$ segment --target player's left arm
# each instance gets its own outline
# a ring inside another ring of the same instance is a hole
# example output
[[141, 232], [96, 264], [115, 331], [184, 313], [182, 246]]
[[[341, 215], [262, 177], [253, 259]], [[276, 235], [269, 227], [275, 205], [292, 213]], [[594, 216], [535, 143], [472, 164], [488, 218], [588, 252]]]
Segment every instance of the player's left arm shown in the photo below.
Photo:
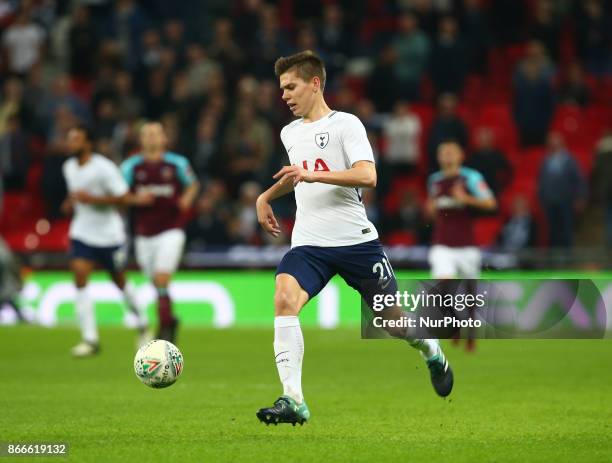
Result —
[[200, 183], [196, 180], [189, 185], [184, 191], [179, 199], [179, 208], [183, 211], [190, 210], [195, 200], [200, 189]]
[[462, 183], [457, 182], [452, 189], [452, 194], [454, 199], [467, 206], [486, 211], [494, 211], [497, 207], [497, 202], [493, 194], [481, 174], [472, 170], [466, 179], [467, 192]]
[[377, 180], [377, 176], [375, 166], [372, 161], [361, 160], [354, 163], [350, 169], [343, 171], [319, 171], [311, 172], [299, 166], [285, 166], [272, 177], [279, 180], [281, 185], [290, 180], [293, 181], [294, 186], [301, 182], [312, 183], [317, 182], [346, 187], [357, 188], [372, 188], [376, 186]]
[[122, 206], [128, 203], [131, 195], [128, 193], [123, 194], [125, 195], [117, 196], [108, 195], [102, 196], [98, 196], [92, 195], [85, 191], [76, 191], [70, 194], [70, 198], [75, 201], [80, 203], [96, 205], [101, 205]]
[[195, 175], [187, 159], [181, 156], [177, 162], [179, 178], [182, 184], [184, 189], [178, 201], [178, 205], [181, 211], [185, 212], [191, 209], [200, 189], [200, 184]]

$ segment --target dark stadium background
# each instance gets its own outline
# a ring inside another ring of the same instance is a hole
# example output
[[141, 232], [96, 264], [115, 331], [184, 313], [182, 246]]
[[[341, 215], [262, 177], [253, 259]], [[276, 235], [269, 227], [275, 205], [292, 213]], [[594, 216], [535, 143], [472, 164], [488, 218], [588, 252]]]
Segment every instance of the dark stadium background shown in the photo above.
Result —
[[[172, 149], [189, 157], [204, 187], [191, 216], [185, 218], [189, 238], [186, 266], [224, 266], [223, 251], [232, 246], [279, 246], [288, 244], [294, 209], [291, 196], [274, 204], [286, 232], [281, 240], [269, 240], [258, 227], [253, 206], [257, 193], [271, 184], [271, 174], [287, 160], [277, 134], [292, 116], [282, 102], [272, 68], [275, 58], [308, 48], [318, 51], [328, 64], [326, 96], [333, 108], [357, 114], [366, 126], [378, 159], [379, 187], [365, 195], [369, 215], [388, 246], [428, 246], [431, 226], [422, 215], [427, 175], [435, 167], [435, 142], [450, 135], [464, 143], [468, 164], [482, 170], [496, 191], [500, 204], [498, 213], [478, 219], [476, 243], [491, 251], [484, 259], [488, 268], [605, 267], [612, 238], [612, 23], [610, 1], [497, 0], [299, 1], [266, 2], [259, 0], [190, 2], [143, 1], [0, 1], [2, 40], [0, 126], [0, 157], [4, 189], [0, 232], [9, 245], [34, 267], [63, 266], [69, 220], [58, 211], [66, 191], [60, 168], [67, 155], [64, 140], [67, 129], [78, 121], [93, 126], [98, 137], [97, 150], [119, 162], [137, 149], [137, 129], [144, 119], [161, 119], [170, 133]], [[568, 191], [551, 189], [539, 176], [551, 131], [558, 134], [579, 167]], [[504, 237], [503, 230], [517, 208], [527, 215], [527, 239], [515, 241]], [[425, 252], [418, 247], [391, 257], [398, 266], [423, 267]], [[560, 198], [561, 206], [541, 200], [552, 196]], [[254, 248], [251, 259], [261, 263], [260, 252]], [[398, 151], [397, 145], [417, 147], [409, 152]], [[492, 138], [492, 146], [482, 147], [483, 138]], [[274, 265], [276, 258], [267, 256], [268, 265]]]

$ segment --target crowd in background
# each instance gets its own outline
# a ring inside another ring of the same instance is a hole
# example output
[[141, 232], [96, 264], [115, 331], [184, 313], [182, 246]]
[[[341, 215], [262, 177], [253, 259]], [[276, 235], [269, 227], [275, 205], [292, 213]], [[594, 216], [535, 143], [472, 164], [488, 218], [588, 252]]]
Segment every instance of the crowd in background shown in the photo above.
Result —
[[[226, 244], [263, 244], [267, 240], [258, 227], [253, 205], [259, 193], [272, 183], [271, 176], [287, 159], [277, 134], [292, 117], [281, 98], [272, 68], [277, 57], [306, 49], [316, 50], [327, 64], [326, 96], [333, 108], [357, 114], [366, 127], [379, 165], [379, 188], [364, 195], [370, 218], [385, 234], [410, 232], [417, 242], [428, 243], [430, 226], [422, 213], [422, 195], [428, 174], [437, 168], [436, 148], [439, 141], [452, 136], [466, 148], [468, 165], [481, 171], [494, 191], [500, 195], [522, 170], [513, 165], [491, 129], [469, 126], [459, 112], [468, 79], [481, 76], [483, 87], [500, 84], [488, 80], [492, 50], [523, 44], [522, 53], [508, 82], [509, 100], [520, 147], [541, 146], [550, 151], [537, 177], [538, 200], [550, 232], [542, 242], [554, 246], [572, 246], [576, 213], [596, 191], [608, 206], [608, 240], [612, 243], [612, 134], [604, 134], [596, 149], [598, 177], [592, 185], [558, 134], [548, 133], [556, 105], [562, 103], [585, 107], [594, 102], [587, 80], [612, 77], [612, 4], [604, 0], [495, 0], [302, 1], [266, 2], [261, 0], [186, 2], [119, 0], [0, 0], [1, 53], [0, 164], [5, 190], [18, 191], [27, 187], [27, 174], [36, 163], [42, 164], [40, 191], [47, 217], [58, 220], [65, 189], [61, 167], [67, 156], [66, 133], [78, 121], [94, 127], [98, 151], [118, 162], [138, 150], [138, 128], [146, 118], [164, 122], [172, 149], [188, 157], [204, 187], [186, 227], [191, 250]], [[539, 243], [530, 199], [515, 197], [499, 239], [502, 245], [513, 250]], [[295, 210], [290, 197], [276, 202], [275, 210], [288, 231]], [[392, 208], [387, 200], [400, 178], [419, 186], [403, 191]], [[414, 106], [436, 107], [428, 130]], [[575, 53], [572, 63], [563, 63], [561, 45], [568, 36]], [[356, 76], [363, 84], [360, 92], [347, 83]]]

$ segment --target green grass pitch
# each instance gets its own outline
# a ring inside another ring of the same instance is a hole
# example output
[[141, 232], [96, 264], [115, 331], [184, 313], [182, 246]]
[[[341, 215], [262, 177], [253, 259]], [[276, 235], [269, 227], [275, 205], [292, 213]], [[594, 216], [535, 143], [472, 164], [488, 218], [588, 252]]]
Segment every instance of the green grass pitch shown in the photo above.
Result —
[[[251, 462], [316, 461], [415, 461], [440, 462], [612, 461], [612, 340], [481, 340], [476, 353], [468, 354], [445, 343], [447, 354], [455, 371], [455, 389], [447, 401], [436, 397], [429, 383], [428, 373], [417, 353], [399, 340], [360, 340], [357, 329], [305, 330], [306, 351], [303, 377], [304, 391], [312, 413], [312, 420], [304, 426], [265, 426], [255, 419], [255, 410], [270, 404], [281, 393], [272, 352], [272, 329], [214, 331], [210, 329], [184, 329], [179, 340], [186, 361], [183, 375], [175, 385], [165, 390], [148, 389], [133, 374], [134, 334], [124, 329], [101, 329], [102, 353], [98, 358], [74, 360], [67, 353], [78, 337], [76, 329], [63, 328], [50, 330], [26, 326], [0, 329], [0, 442], [62, 441], [70, 444], [70, 456], [52, 461], [104, 462], [109, 461]], [[28, 461], [23, 456], [12, 461]]]

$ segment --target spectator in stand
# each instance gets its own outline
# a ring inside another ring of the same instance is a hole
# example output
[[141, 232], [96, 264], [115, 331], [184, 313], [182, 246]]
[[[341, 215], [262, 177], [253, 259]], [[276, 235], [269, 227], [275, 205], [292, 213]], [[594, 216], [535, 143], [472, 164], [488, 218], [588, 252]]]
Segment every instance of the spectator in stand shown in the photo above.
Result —
[[187, 244], [188, 249], [193, 250], [202, 250], [212, 246], [226, 245], [230, 240], [228, 235], [227, 224], [230, 218], [226, 189], [224, 183], [220, 180], [211, 180], [206, 186], [196, 202], [195, 206], [196, 212], [195, 218], [190, 222], [186, 228]]
[[503, 46], [519, 42], [524, 39], [523, 34], [523, 26], [525, 22], [527, 7], [525, 0], [496, 0], [490, 2], [491, 31], [492, 29], [497, 43]]
[[240, 187], [238, 204], [235, 213], [235, 218], [238, 223], [238, 237], [241, 242], [253, 245], [258, 243], [259, 227], [255, 205], [257, 198], [263, 189], [260, 184], [256, 182], [246, 182]]
[[559, 92], [559, 102], [566, 104], [570, 104], [584, 107], [588, 105], [590, 100], [590, 92], [585, 80], [585, 78], [583, 70], [579, 63], [573, 62], [569, 68], [567, 78], [563, 83]]
[[610, 45], [612, 42], [612, 21], [609, 14], [605, 12], [606, 7], [602, 0], [586, 0], [579, 3], [578, 19], [576, 23], [577, 49], [581, 60], [587, 71], [599, 75], [603, 75], [612, 73], [612, 48]]
[[159, 66], [150, 73], [144, 100], [145, 104], [145, 116], [147, 119], [156, 120], [160, 119], [164, 113], [168, 111], [169, 107], [171, 106], [171, 102], [168, 73], [161, 68]]
[[118, 154], [118, 163], [122, 161], [131, 154], [138, 152], [140, 149], [140, 127], [143, 122], [134, 115], [130, 117], [122, 119], [118, 125], [112, 140], [112, 148], [113, 152]]
[[[428, 64], [431, 51], [431, 47], [430, 42], [426, 34], [419, 30], [417, 17], [412, 13], [404, 13], [399, 17], [397, 34], [392, 43], [392, 47], [395, 53], [394, 77], [396, 87], [395, 92], [396, 98], [403, 100], [411, 101], [418, 100], [420, 85]], [[373, 78], [380, 78], [378, 75]]]
[[609, 128], [597, 144], [595, 152], [595, 166], [593, 170], [593, 184], [597, 199], [602, 202], [605, 216], [605, 233], [607, 246], [612, 250], [612, 129]]
[[225, 132], [224, 147], [224, 159], [223, 163], [226, 169], [226, 178], [232, 189], [232, 196], [236, 195], [241, 184], [252, 179], [262, 182], [269, 181], [269, 173], [267, 168], [272, 152], [273, 145], [272, 130], [266, 120], [256, 115], [254, 106], [250, 103], [245, 103], [238, 106], [235, 117], [230, 122]]
[[201, 44], [195, 43], [191, 43], [187, 48], [186, 54], [187, 58], [187, 65], [186, 70], [189, 86], [189, 90], [192, 95], [205, 95], [208, 91], [208, 85], [212, 74], [220, 72], [221, 68], [216, 62], [207, 56], [205, 48]]
[[420, 119], [415, 114], [411, 112], [408, 104], [400, 102], [395, 105], [393, 114], [387, 119], [383, 126], [383, 134], [385, 138], [385, 147], [383, 161], [384, 166], [381, 173], [385, 172], [386, 176], [390, 177], [394, 174], [406, 174], [414, 172], [420, 156], [420, 140], [422, 129]]
[[554, 111], [555, 97], [552, 79], [553, 75], [553, 68], [541, 43], [534, 41], [528, 45], [526, 58], [520, 63], [514, 77], [514, 119], [519, 131], [522, 146], [540, 145], [544, 144]]
[[395, 62], [397, 57], [395, 49], [391, 46], [387, 46], [377, 55], [375, 65], [368, 78], [366, 90], [369, 99], [377, 102], [377, 107], [381, 112], [386, 113], [391, 111], [395, 102], [398, 97], [396, 94], [396, 90], [399, 86], [395, 76]]
[[275, 76], [273, 70], [276, 59], [289, 53], [289, 41], [279, 26], [278, 13], [277, 6], [270, 4], [266, 4], [262, 6], [260, 14], [259, 26], [254, 40], [250, 38], [251, 44], [250, 51], [251, 61], [249, 65], [256, 78], [273, 79]]
[[560, 134], [552, 132], [548, 138], [548, 153], [540, 169], [538, 180], [538, 187], [539, 197], [546, 216], [549, 234], [549, 247], [569, 248], [573, 246], [575, 212], [581, 209], [586, 198], [586, 186], [583, 176], [575, 159], [567, 150]]
[[421, 29], [430, 39], [434, 38], [438, 29], [439, 20], [441, 15], [449, 12], [450, 3], [444, 0], [440, 1], [432, 0], [409, 0], [411, 10], [416, 16]]
[[66, 140], [68, 131], [78, 123], [78, 119], [67, 106], [60, 106], [56, 110], [52, 125], [47, 138], [48, 142], [47, 151], [43, 160], [43, 172], [41, 186], [46, 215], [50, 219], [62, 217], [61, 206], [67, 194], [65, 178], [64, 177], [62, 167], [68, 155], [69, 151]]
[[474, 73], [484, 75], [486, 71], [488, 59], [488, 54], [491, 43], [491, 34], [489, 22], [483, 9], [481, 0], [464, 0], [464, 14], [462, 20], [463, 25], [462, 28], [466, 43], [468, 66], [468, 71]]
[[0, 174], [3, 178], [4, 190], [15, 190], [24, 188], [26, 184], [29, 166], [30, 166], [30, 154], [27, 143], [27, 138], [26, 133], [22, 130], [20, 118], [15, 114], [9, 116], [5, 124], [5, 129], [0, 135]]
[[88, 8], [82, 5], [77, 5], [73, 13], [73, 20], [68, 33], [69, 65], [69, 72], [71, 77], [88, 81], [93, 80], [96, 65], [95, 60], [96, 54], [99, 44], [99, 36], [96, 32], [90, 20], [90, 16]]
[[114, 88], [116, 97], [115, 101], [117, 114], [120, 120], [124, 120], [139, 116], [142, 112], [143, 108], [142, 102], [137, 93], [133, 89], [132, 77], [130, 73], [123, 71], [116, 74]]
[[79, 98], [75, 94], [71, 88], [69, 76], [62, 74], [55, 78], [52, 85], [52, 92], [47, 103], [48, 107], [44, 108], [44, 117], [47, 127], [52, 124], [51, 120], [59, 107], [68, 107], [77, 118], [85, 123], [92, 123], [92, 118], [90, 108]]
[[377, 134], [381, 133], [384, 122], [388, 119], [387, 115], [377, 113], [377, 109], [371, 100], [362, 97], [357, 103], [355, 109], [355, 114], [363, 124], [367, 132], [373, 132]]
[[504, 224], [499, 235], [498, 244], [502, 249], [508, 252], [518, 252], [526, 249], [535, 247], [537, 239], [537, 226], [529, 207], [529, 203], [525, 197], [521, 196], [517, 196], [513, 198], [511, 215]]
[[508, 161], [502, 151], [498, 150], [495, 146], [493, 133], [491, 129], [483, 127], [478, 130], [476, 136], [476, 149], [464, 165], [480, 172], [496, 197], [500, 195], [512, 179], [513, 171], [512, 165]]
[[7, 67], [9, 72], [22, 78], [25, 78], [30, 69], [42, 59], [46, 37], [45, 30], [31, 20], [29, 9], [23, 6], [17, 14], [15, 20], [4, 32], [2, 36], [2, 47], [7, 59]]
[[340, 111], [347, 112], [353, 114], [356, 112], [357, 99], [353, 91], [349, 87], [343, 86], [336, 91], [334, 102], [334, 109]]
[[0, 136], [7, 132], [9, 119], [13, 117], [24, 118], [24, 112], [25, 108], [22, 82], [18, 78], [14, 77], [6, 80], [3, 87], [2, 98], [0, 101]]
[[387, 225], [391, 230], [407, 232], [411, 233], [418, 237], [423, 223], [423, 217], [419, 199], [417, 194], [412, 190], [406, 190], [401, 193], [401, 196], [397, 211], [392, 216], [387, 219]]
[[139, 60], [135, 81], [137, 88], [146, 85], [147, 79], [150, 72], [161, 64], [161, 59], [163, 48], [159, 32], [155, 29], [148, 29], [143, 34], [141, 38], [142, 48], [142, 52]]
[[163, 24], [163, 43], [165, 48], [169, 48], [175, 51], [177, 59], [177, 66], [182, 69], [186, 64], [186, 50], [187, 44], [185, 36], [184, 24], [178, 19], [170, 19]]
[[216, 21], [214, 25], [214, 32], [213, 41], [208, 50], [208, 56], [216, 62], [220, 64], [229, 89], [234, 89], [241, 72], [245, 57], [241, 49], [234, 39], [232, 22], [226, 18], [221, 18]]
[[350, 55], [352, 39], [344, 22], [343, 13], [341, 6], [335, 3], [328, 3], [323, 6], [322, 19], [316, 31], [319, 45], [321, 50], [326, 57], [326, 67], [332, 71], [330, 75], [334, 76], [342, 71]]
[[555, 62], [558, 61], [559, 55], [560, 29], [559, 21], [555, 14], [554, 6], [552, 0], [537, 0], [533, 21], [531, 25], [530, 32], [531, 38], [536, 40], [542, 43], [548, 54]]
[[262, 0], [244, 0], [240, 2], [240, 7], [239, 14], [235, 16], [234, 24], [236, 32], [236, 38], [242, 48], [248, 51], [253, 45], [253, 39], [257, 34], [259, 26], [259, 19], [260, 11], [267, 6]]
[[118, 123], [117, 113], [115, 101], [112, 99], [105, 99], [107, 100], [102, 100], [96, 109], [95, 126], [95, 135], [97, 139], [112, 139]]
[[168, 109], [176, 118], [178, 126], [181, 129], [177, 131], [177, 142], [176, 149], [190, 157], [195, 149], [195, 137], [199, 115], [206, 99], [202, 94], [191, 94], [190, 89], [189, 81], [185, 72], [178, 72], [173, 74], [171, 94], [171, 103]]
[[295, 42], [296, 45], [295, 50], [296, 52], [304, 50], [314, 50], [326, 63], [326, 81], [331, 87], [336, 72], [340, 69], [332, 63], [332, 65], [328, 67], [327, 62], [331, 61], [327, 54], [323, 51], [319, 45], [317, 36], [314, 27], [308, 24], [306, 24], [297, 31]]
[[278, 90], [278, 84], [271, 80], [266, 80], [259, 83], [257, 94], [255, 96], [255, 104], [257, 109], [258, 115], [266, 119], [274, 128], [282, 127], [284, 119], [279, 107]]
[[48, 84], [45, 81], [42, 66], [40, 64], [33, 67], [30, 71], [23, 94], [24, 112], [28, 117], [28, 121], [22, 121], [22, 127], [29, 135], [38, 137], [41, 141], [45, 139], [49, 128], [49, 119], [50, 115], [45, 112], [51, 107], [52, 94]]
[[203, 114], [200, 118], [197, 128], [196, 135], [196, 145], [194, 153], [193, 164], [197, 175], [200, 180], [207, 180], [211, 175], [211, 171], [215, 172], [219, 168], [218, 163], [219, 150], [218, 135], [218, 121], [211, 115]]
[[352, 39], [344, 20], [344, 13], [341, 6], [335, 3], [327, 3], [323, 6], [322, 19], [317, 31], [320, 45], [323, 50], [331, 59], [336, 65], [341, 66], [345, 63], [351, 52]]
[[106, 32], [108, 41], [113, 43], [113, 45], [119, 53], [123, 64], [130, 71], [136, 70], [142, 55], [141, 38], [147, 26], [147, 18], [142, 8], [137, 4], [135, 0], [117, 0], [114, 4], [114, 8], [111, 14], [110, 21], [105, 31]]
[[450, 16], [446, 16], [441, 19], [439, 23], [438, 32], [433, 48], [431, 59], [431, 76], [436, 90], [438, 94], [447, 93], [460, 93], [462, 89], [467, 71], [467, 51], [464, 44], [459, 35], [459, 28], [456, 19]]
[[456, 140], [466, 150], [468, 143], [468, 132], [465, 124], [457, 113], [457, 99], [455, 95], [451, 94], [442, 94], [438, 100], [438, 112], [430, 130], [428, 141], [428, 146], [429, 170], [432, 172], [438, 170], [437, 151], [439, 145], [442, 141], [450, 139]]
[[16, 11], [18, 7], [14, 1], [10, 0], [0, 0], [0, 26], [5, 29], [11, 22]]

